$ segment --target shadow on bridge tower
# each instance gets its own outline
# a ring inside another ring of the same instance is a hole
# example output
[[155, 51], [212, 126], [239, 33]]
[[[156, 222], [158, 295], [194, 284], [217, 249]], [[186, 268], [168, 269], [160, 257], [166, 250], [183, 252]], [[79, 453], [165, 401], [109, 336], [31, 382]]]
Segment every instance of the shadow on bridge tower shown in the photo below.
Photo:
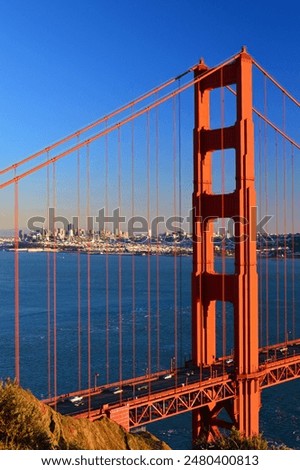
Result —
[[[192, 327], [193, 361], [196, 366], [210, 365], [215, 362], [217, 346], [216, 333], [216, 302], [232, 302], [234, 312], [234, 355], [236, 395], [234, 399], [226, 399], [220, 403], [214, 403], [193, 411], [193, 438], [204, 438], [210, 441], [219, 435], [221, 429], [235, 427], [247, 437], [259, 433], [260, 390], [257, 377], [258, 367], [258, 286], [256, 256], [256, 196], [254, 182], [254, 137], [252, 115], [252, 59], [244, 48], [234, 61], [210, 70], [201, 60], [195, 72], [195, 108], [194, 153], [193, 232], [194, 249], [193, 254], [192, 297]], [[235, 270], [233, 274], [217, 273], [214, 269], [213, 226], [217, 218], [233, 219], [235, 226]], [[236, 85], [236, 119], [234, 126], [211, 129], [210, 93], [213, 89]], [[213, 194], [212, 156], [214, 151], [223, 151], [227, 149], [235, 149], [235, 159], [236, 183], [233, 193]]]

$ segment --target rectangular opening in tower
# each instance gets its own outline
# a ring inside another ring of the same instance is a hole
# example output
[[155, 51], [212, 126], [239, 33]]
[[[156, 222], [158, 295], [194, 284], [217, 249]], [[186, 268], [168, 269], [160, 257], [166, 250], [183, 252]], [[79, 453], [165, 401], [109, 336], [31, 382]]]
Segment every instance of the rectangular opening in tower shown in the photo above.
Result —
[[214, 222], [214, 234], [213, 238], [214, 260], [214, 267], [213, 271], [216, 273], [226, 275], [230, 274], [234, 274], [235, 270], [235, 246], [233, 229], [234, 227], [232, 219], [226, 218], [217, 218]]
[[236, 186], [236, 180], [235, 149], [224, 149], [212, 152], [212, 192], [215, 194], [224, 194], [231, 193], [235, 190]]
[[231, 126], [235, 124], [236, 120], [236, 85], [234, 84], [229, 87], [221, 87], [210, 90], [210, 97], [211, 125], [211, 129], [219, 129]]

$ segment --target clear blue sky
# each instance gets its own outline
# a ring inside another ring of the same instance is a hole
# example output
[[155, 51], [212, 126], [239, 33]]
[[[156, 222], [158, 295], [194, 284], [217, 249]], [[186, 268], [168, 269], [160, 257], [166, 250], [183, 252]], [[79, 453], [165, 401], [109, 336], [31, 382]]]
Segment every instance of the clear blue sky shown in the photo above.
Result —
[[238, 1], [206, 0], [21, 0], [0, 0], [0, 154], [1, 168], [81, 127], [156, 85], [183, 71], [203, 57], [209, 65], [215, 65], [240, 50], [242, 45], [247, 45], [249, 52], [293, 94], [299, 98], [300, 68], [300, 40], [299, 31], [300, 3], [296, 0], [281, 2], [254, 0]]
[[296, 97], [300, 97], [300, 41], [299, 30], [300, 4], [298, 0], [282, 2], [254, 0], [135, 0], [0, 0], [0, 167], [3, 168], [73, 132], [192, 66], [202, 57], [209, 66], [214, 66], [240, 51], [242, 46], [246, 45], [250, 54]]

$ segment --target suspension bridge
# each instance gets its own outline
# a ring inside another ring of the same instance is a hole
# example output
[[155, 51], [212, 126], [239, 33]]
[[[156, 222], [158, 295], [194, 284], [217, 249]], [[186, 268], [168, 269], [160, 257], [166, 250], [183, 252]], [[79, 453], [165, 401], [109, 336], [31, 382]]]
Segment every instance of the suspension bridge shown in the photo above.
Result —
[[2, 170], [0, 176], [2, 230], [14, 227], [13, 234], [2, 234], [1, 316], [3, 325], [0, 370], [1, 378], [12, 377], [60, 412], [96, 420], [105, 414], [128, 430], [186, 412], [192, 412], [193, 438], [215, 439], [221, 432], [234, 426], [247, 436], [258, 434], [262, 390], [300, 377], [300, 299], [296, 288], [300, 272], [299, 188], [296, 182], [300, 171], [297, 120], [299, 102], [244, 49], [217, 66], [209, 67], [204, 60], [175, 77], [91, 124]]

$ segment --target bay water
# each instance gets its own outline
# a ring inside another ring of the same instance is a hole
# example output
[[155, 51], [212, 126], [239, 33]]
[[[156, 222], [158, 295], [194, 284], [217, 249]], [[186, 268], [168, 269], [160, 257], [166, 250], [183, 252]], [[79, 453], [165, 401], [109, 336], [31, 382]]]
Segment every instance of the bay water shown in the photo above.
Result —
[[[19, 252], [20, 326], [20, 380], [23, 387], [29, 389], [39, 398], [45, 398], [53, 394], [54, 350], [54, 329], [56, 330], [57, 380], [57, 393], [63, 393], [116, 381], [161, 370], [168, 370], [176, 356], [177, 365], [182, 366], [191, 356], [191, 282], [192, 260], [190, 256], [177, 256], [90, 255], [73, 253]], [[297, 281], [300, 275], [300, 260], [296, 259], [259, 260], [261, 322], [260, 331], [260, 342], [263, 346], [267, 336], [271, 342], [284, 341], [284, 335], [291, 339], [300, 337], [300, 294], [297, 290]], [[300, 449], [300, 379], [285, 383], [262, 391], [262, 406], [260, 414], [260, 427], [264, 437], [278, 443], [283, 443], [295, 449]], [[1, 251], [0, 256], [0, 321], [0, 378], [14, 377], [14, 293], [15, 283], [14, 274], [15, 252]], [[190, 412], [153, 423], [146, 428], [175, 449], [191, 449], [192, 444]], [[231, 353], [233, 344], [233, 317], [231, 308], [227, 305], [226, 320], [227, 342], [219, 347], [218, 353]], [[218, 345], [222, 340], [222, 308], [217, 305], [217, 335]], [[229, 257], [226, 261], [226, 272], [233, 272], [234, 260]], [[87, 363], [90, 346], [90, 385], [88, 382]], [[216, 259], [216, 269], [221, 269], [222, 259]], [[283, 325], [286, 320], [288, 327], [285, 332]], [[284, 319], [284, 308], [289, 318]]]

